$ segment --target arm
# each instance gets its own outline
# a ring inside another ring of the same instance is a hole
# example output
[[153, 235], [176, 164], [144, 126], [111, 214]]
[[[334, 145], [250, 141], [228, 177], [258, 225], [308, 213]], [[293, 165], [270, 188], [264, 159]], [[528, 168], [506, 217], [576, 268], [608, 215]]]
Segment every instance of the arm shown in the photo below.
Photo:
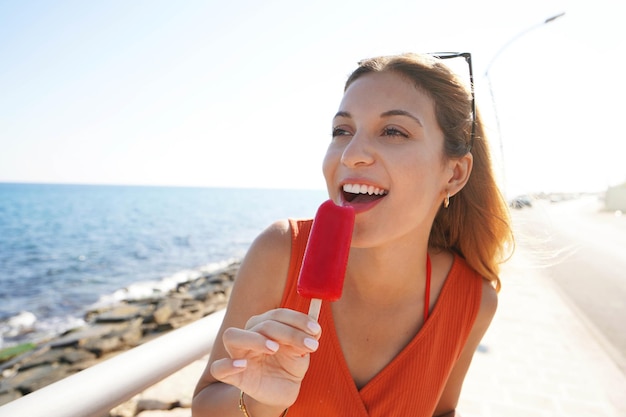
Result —
[[495, 290], [491, 284], [485, 280], [483, 284], [481, 303], [478, 314], [465, 346], [460, 356], [451, 373], [435, 411], [434, 417], [460, 417], [459, 413], [455, 411], [461, 391], [462, 385], [472, 360], [474, 353], [487, 330], [489, 326], [497, 308], [497, 295]]
[[207, 365], [195, 389], [192, 410], [194, 417], [224, 416], [242, 416], [238, 406], [240, 391], [246, 392], [245, 402], [250, 414], [256, 417], [277, 417], [295, 401], [302, 380], [309, 364], [309, 353], [316, 349], [313, 342], [319, 337], [319, 326], [311, 323], [307, 315], [295, 311], [279, 308], [287, 277], [291, 248], [291, 238], [288, 222], [279, 222], [267, 229], [253, 242], [240, 267], [235, 280], [223, 324], [219, 331]]

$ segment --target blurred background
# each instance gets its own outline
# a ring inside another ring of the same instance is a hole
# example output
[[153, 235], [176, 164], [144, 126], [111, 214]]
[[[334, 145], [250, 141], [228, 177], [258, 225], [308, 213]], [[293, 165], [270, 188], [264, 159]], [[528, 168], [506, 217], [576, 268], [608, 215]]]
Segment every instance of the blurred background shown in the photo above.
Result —
[[598, 191], [626, 180], [623, 156], [626, 146], [622, 125], [626, 85], [622, 80], [625, 57], [621, 52], [626, 34], [623, 8], [618, 0], [534, 0], [514, 4], [492, 0], [420, 2], [403, 0], [330, 2], [254, 1], [172, 1], [42, 2], [0, 1], [0, 181], [69, 183], [288, 188], [324, 188], [320, 163], [330, 137], [330, 122], [340, 100], [344, 80], [362, 57], [411, 51], [470, 51], [473, 55], [478, 105], [485, 118], [507, 196], [530, 192]]

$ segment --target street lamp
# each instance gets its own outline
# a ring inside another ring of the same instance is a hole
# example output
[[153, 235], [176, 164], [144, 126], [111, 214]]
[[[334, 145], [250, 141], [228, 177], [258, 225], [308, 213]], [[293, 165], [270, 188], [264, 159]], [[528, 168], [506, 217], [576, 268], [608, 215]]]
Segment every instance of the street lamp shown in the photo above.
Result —
[[489, 72], [494, 62], [500, 55], [503, 51], [519, 38], [531, 31], [546, 24], [550, 23], [565, 15], [565, 11], [550, 17], [539, 23], [525, 29], [513, 37], [501, 47], [493, 57], [487, 66], [484, 75], [487, 81], [492, 103], [500, 147], [501, 161], [502, 165], [503, 187], [505, 186], [504, 163], [504, 151], [501, 130], [500, 122], [498, 117], [497, 108], [493, 91], [491, 80], [489, 76]]

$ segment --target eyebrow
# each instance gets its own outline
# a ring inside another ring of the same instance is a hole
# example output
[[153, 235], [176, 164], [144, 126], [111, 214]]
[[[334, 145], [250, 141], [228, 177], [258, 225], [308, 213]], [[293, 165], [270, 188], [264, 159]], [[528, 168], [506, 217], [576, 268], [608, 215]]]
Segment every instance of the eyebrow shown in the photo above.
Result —
[[339, 117], [352, 118], [351, 114], [349, 112], [343, 111], [338, 111], [334, 117], [334, 118]]
[[[417, 117], [407, 111], [398, 109], [386, 111], [380, 114], [381, 118], [393, 116], [403, 116], [408, 117], [415, 121], [421, 126], [423, 126], [422, 121]], [[339, 111], [334, 117], [339, 117], [352, 118], [352, 116], [349, 112], [343, 111]]]
[[390, 110], [385, 112], [381, 114], [381, 117], [398, 116], [403, 116], [411, 118], [421, 126], [423, 126], [423, 124], [421, 120], [412, 114], [404, 110], [397, 109], [395, 110]]

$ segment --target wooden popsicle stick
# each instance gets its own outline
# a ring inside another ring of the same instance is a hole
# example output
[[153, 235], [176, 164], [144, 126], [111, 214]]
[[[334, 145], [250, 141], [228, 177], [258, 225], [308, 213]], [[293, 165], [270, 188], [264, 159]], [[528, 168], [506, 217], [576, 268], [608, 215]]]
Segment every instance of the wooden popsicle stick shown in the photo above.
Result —
[[308, 316], [312, 318], [317, 322], [319, 317], [322, 301], [321, 299], [311, 299], [311, 301], [309, 309]]

